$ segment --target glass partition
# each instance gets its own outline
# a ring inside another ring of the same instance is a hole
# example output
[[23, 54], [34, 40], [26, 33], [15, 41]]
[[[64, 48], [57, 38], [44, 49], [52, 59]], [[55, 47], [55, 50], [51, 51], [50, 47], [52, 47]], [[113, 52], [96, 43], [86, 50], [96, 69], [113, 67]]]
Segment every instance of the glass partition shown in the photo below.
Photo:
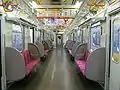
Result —
[[23, 33], [22, 35], [22, 30], [20, 26], [18, 25], [13, 24], [12, 27], [12, 47], [13, 47], [19, 50], [20, 51], [24, 50], [23, 49], [23, 35], [22, 37]]

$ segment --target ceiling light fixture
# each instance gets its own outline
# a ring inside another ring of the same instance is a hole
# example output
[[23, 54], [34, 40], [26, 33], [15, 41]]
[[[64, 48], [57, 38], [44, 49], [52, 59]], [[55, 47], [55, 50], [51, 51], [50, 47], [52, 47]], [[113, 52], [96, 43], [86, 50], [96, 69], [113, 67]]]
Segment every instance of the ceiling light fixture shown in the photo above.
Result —
[[32, 6], [32, 8], [36, 8], [37, 6], [36, 2], [34, 1], [30, 2], [29, 2]]
[[75, 5], [76, 8], [79, 8], [82, 4], [84, 2], [81, 2], [77, 1]]

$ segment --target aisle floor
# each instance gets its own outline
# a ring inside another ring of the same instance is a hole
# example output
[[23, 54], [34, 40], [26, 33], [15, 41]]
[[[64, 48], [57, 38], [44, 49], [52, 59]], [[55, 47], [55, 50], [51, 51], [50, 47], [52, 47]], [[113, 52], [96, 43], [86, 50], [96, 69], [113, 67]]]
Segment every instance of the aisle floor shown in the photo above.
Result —
[[100, 86], [99, 84], [89, 81], [85, 79], [79, 74], [76, 72], [76, 68], [73, 61], [71, 61], [68, 55], [65, 50], [61, 48], [57, 48], [50, 52], [50, 53], [46, 61], [41, 61], [41, 62], [36, 71], [37, 72], [33, 72], [32, 75], [27, 78], [20, 81], [16, 82], [12, 85], [11, 86], [8, 90], [103, 90]]

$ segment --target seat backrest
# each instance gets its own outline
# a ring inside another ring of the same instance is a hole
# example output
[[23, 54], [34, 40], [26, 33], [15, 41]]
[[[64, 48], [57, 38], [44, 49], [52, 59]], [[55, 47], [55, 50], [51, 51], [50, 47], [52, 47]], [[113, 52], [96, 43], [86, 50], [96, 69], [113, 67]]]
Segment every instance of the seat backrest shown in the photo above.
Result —
[[48, 39], [46, 42], [48, 44], [49, 50], [52, 48], [52, 45]]
[[65, 46], [67, 45], [70, 40], [67, 40]]
[[38, 47], [40, 53], [40, 57], [43, 57], [44, 55], [44, 47], [42, 43], [38, 42], [36, 44]]
[[28, 50], [23, 50], [22, 52], [23, 58], [24, 56], [25, 65], [27, 65], [31, 59], [30, 54]]
[[100, 48], [99, 48], [95, 50], [89, 55], [86, 65], [86, 72], [85, 70], [86, 74], [86, 77], [91, 80], [100, 82], [104, 82], [105, 80], [105, 67], [106, 53], [106, 48], [104, 47]]
[[67, 47], [68, 50], [72, 50], [73, 44], [74, 46], [75, 41], [71, 41], [71, 43], [70, 41]]
[[81, 44], [80, 42], [76, 42], [73, 46], [71, 52], [71, 53], [73, 57], [76, 51], [77, 46]]
[[30, 53], [31, 57], [32, 58], [39, 59], [40, 58], [40, 54], [38, 46], [32, 43], [28, 43], [28, 49]]
[[5, 47], [5, 67], [6, 71], [5, 69], [6, 73], [6, 80], [9, 81], [16, 81], [24, 78], [26, 74], [25, 62], [23, 57], [21, 53], [16, 49], [11, 47]]
[[51, 40], [48, 40], [48, 41], [52, 47], [52, 45], [53, 45]]
[[49, 46], [47, 42], [46, 41], [42, 41], [42, 42], [44, 46], [44, 50], [49, 50]]
[[87, 50], [87, 43], [83, 43], [79, 45], [78, 45], [76, 49], [75, 56], [74, 55], [75, 59], [75, 60], [82, 59], [84, 59], [84, 55]]
[[68, 40], [66, 44], [66, 45], [67, 50], [69, 45], [72, 41], [72, 40]]
[[75, 45], [75, 40], [74, 42], [73, 40], [69, 46], [69, 50], [72, 50], [74, 43]]

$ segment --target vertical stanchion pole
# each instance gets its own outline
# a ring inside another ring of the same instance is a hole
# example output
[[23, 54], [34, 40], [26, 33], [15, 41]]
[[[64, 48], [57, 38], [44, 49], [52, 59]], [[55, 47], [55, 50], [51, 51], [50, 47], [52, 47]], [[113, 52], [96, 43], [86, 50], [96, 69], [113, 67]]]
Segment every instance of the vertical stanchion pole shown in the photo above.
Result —
[[6, 90], [7, 86], [6, 83], [6, 79], [5, 66], [5, 38], [4, 40], [5, 36], [5, 32], [4, 34], [5, 28], [5, 21], [3, 16], [0, 16], [0, 23], [1, 27], [0, 25], [1, 33], [1, 63], [2, 67], [0, 68], [2, 68], [2, 72], [1, 83], [2, 89], [0, 90]]

